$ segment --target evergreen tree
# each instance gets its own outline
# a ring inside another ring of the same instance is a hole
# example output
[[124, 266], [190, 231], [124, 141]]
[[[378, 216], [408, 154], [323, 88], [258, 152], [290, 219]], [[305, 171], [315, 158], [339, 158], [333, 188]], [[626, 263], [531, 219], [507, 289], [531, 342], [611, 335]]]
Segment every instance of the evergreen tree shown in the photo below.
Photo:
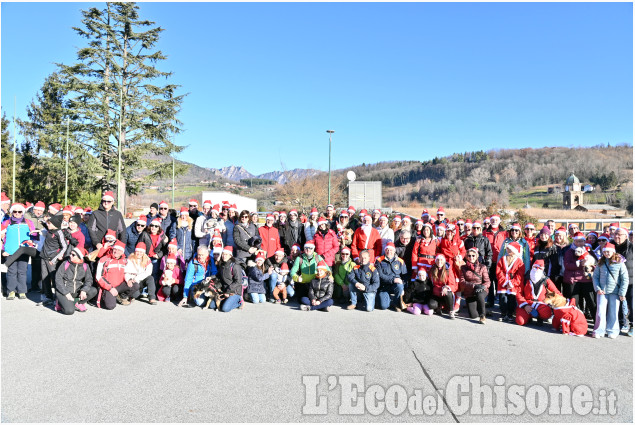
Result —
[[3, 111], [1, 119], [1, 172], [0, 178], [2, 183], [1, 188], [11, 199], [12, 194], [13, 146], [13, 140], [9, 128], [10, 122], [6, 117], [6, 115]]
[[[153, 22], [140, 19], [136, 3], [107, 3], [104, 9], [94, 7], [83, 11], [82, 27], [73, 29], [89, 43], [78, 50], [78, 63], [71, 65], [58, 64], [62, 78], [61, 87], [67, 94], [68, 106], [76, 116], [80, 138], [90, 141], [101, 168], [99, 183], [100, 189], [111, 189], [117, 186], [118, 156], [121, 152], [121, 177], [129, 194], [139, 193], [142, 183], [171, 172], [171, 165], [156, 159], [156, 155], [171, 155], [184, 149], [171, 141], [172, 136], [179, 133], [181, 122], [176, 118], [185, 95], [177, 95], [178, 84], [162, 84], [159, 80], [170, 78], [172, 73], [158, 70], [155, 65], [166, 59], [165, 55], [155, 47], [163, 30]], [[145, 168], [153, 172], [142, 177], [136, 171]]]

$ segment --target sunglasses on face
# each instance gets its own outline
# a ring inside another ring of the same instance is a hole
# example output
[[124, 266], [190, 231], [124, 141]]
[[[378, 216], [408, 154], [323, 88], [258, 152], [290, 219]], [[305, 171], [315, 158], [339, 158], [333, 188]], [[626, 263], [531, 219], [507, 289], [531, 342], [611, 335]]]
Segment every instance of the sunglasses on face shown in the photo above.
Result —
[[103, 201], [102, 202], [102, 203], [107, 204], [113, 203], [113, 201], [105, 200]]
[[480, 230], [482, 228], [479, 226], [473, 226], [472, 229]]
[[157, 228], [161, 226], [155, 225], [150, 225], [151, 228]]
[[161, 207], [161, 208], [158, 209], [160, 210], [167, 210], [169, 209], [165, 207]]
[[138, 224], [135, 226], [143, 228], [146, 226], [142, 224]]

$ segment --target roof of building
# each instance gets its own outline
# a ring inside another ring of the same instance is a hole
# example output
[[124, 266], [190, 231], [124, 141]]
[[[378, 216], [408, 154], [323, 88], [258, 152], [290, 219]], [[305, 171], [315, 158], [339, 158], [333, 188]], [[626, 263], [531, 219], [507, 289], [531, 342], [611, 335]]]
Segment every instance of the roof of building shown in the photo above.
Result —
[[580, 181], [572, 172], [571, 176], [568, 177], [565, 183], [566, 185], [579, 184], [580, 182]]

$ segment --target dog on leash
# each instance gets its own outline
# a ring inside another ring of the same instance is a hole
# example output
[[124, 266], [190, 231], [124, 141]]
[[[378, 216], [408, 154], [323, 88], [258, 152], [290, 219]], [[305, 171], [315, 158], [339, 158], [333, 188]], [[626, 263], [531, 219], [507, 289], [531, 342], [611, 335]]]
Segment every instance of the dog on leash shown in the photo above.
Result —
[[194, 286], [193, 295], [194, 300], [195, 299], [205, 295], [206, 300], [202, 308], [207, 309], [213, 301], [215, 304], [217, 309], [219, 309], [221, 301], [220, 290], [220, 284], [214, 275], [210, 277], [208, 277]]

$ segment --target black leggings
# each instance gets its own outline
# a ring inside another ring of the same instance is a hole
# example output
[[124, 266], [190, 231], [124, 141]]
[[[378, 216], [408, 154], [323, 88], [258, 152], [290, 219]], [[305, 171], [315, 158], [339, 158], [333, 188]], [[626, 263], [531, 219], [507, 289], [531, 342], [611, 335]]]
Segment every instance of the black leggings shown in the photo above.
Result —
[[473, 296], [466, 298], [466, 302], [469, 312], [470, 318], [475, 318], [486, 315], [486, 299], [488, 292], [483, 291], [477, 293]]
[[[454, 297], [452, 292], [448, 292], [445, 296], [439, 296], [433, 295], [432, 299], [436, 300], [438, 304], [437, 303], [437, 308], [441, 308], [444, 307], [446, 308], [448, 312], [453, 311], [454, 307]], [[429, 304], [429, 308], [433, 308], [430, 306]]]
[[[56, 290], [56, 297], [59, 304], [61, 308], [61, 312], [66, 315], [70, 315], [74, 314], [75, 310], [75, 301], [68, 300], [66, 296], [61, 294]], [[91, 286], [86, 292], [87, 296], [85, 300], [79, 300], [78, 303], [83, 304], [90, 300], [96, 296], [98, 292], [97, 288]], [[80, 292], [80, 289], [74, 294], [70, 294], [75, 298], [79, 298]]]
[[566, 298], [574, 298], [577, 307], [584, 312], [587, 307], [595, 321], [595, 317], [597, 309], [595, 299], [595, 294], [592, 282], [577, 282], [573, 284], [565, 283], [563, 285], [563, 296]]
[[163, 294], [166, 298], [173, 297], [177, 295], [179, 291], [179, 285], [175, 285], [169, 286], [170, 285], [166, 285], [162, 286], [161, 290]]
[[144, 287], [148, 287], [148, 299], [151, 300], [156, 299], [156, 292], [157, 292], [154, 279], [151, 275], [146, 278], [138, 283], [138, 290], [132, 293], [132, 297], [137, 298], [139, 297]]
[[[136, 292], [139, 292], [139, 283], [133, 283], [132, 287], [128, 287], [127, 283], [123, 281], [119, 286], [115, 287], [118, 293], [122, 298], [126, 299], [130, 296]], [[108, 310], [111, 310], [115, 308], [117, 302], [116, 298], [109, 291], [103, 290], [102, 291], [101, 307]]]

